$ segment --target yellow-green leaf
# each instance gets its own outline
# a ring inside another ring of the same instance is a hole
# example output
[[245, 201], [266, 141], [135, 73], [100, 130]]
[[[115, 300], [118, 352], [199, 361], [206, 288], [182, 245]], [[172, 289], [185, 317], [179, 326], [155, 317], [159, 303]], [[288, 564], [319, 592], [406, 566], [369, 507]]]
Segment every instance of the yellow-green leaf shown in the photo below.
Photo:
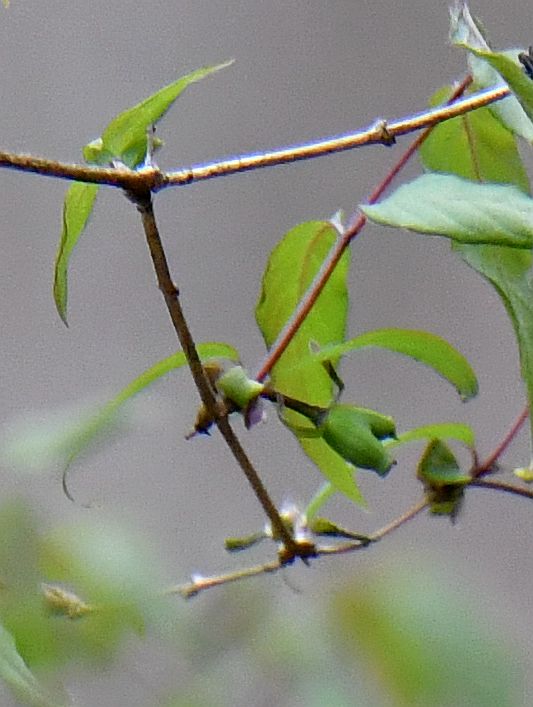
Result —
[[63, 226], [56, 258], [55, 265], [53, 292], [57, 310], [63, 322], [67, 325], [68, 273], [68, 269], [72, 253], [86, 225], [92, 211], [99, 188], [97, 184], [89, 184], [78, 182], [73, 182], [66, 193], [63, 208]]

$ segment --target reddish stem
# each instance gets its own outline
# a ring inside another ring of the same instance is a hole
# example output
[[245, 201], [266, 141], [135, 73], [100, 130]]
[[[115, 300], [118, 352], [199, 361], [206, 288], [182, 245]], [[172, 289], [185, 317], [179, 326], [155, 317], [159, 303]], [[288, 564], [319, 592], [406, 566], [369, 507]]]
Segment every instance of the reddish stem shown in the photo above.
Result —
[[475, 468], [472, 473], [473, 478], [478, 478], [492, 472], [495, 464], [502, 455], [513, 440], [529, 416], [529, 408], [527, 404], [516, 419], [503, 439], [482, 463]]

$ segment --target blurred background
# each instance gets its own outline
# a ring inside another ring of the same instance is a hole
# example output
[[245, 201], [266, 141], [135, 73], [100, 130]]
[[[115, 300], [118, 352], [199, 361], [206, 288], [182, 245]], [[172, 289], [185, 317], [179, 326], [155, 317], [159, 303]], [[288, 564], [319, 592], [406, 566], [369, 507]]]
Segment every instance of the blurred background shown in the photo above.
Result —
[[[448, 2], [412, 0], [408, 3], [301, 0], [258, 3], [205, 0], [148, 3], [15, 0], [0, 15], [0, 57], [2, 64], [1, 144], [4, 149], [71, 161], [81, 160], [81, 146], [98, 135], [112, 117], [179, 76], [201, 66], [235, 58], [235, 65], [187, 89], [157, 130], [166, 143], [157, 160], [163, 169], [304, 141], [365, 127], [378, 117], [395, 118], [423, 109], [434, 90], [465, 75], [464, 53], [448, 45]], [[510, 660], [514, 697], [463, 704], [532, 704], [533, 620], [528, 608], [533, 567], [528, 538], [533, 527], [532, 506], [525, 500], [472, 489], [456, 524], [423, 515], [368, 552], [321, 562], [204, 595], [186, 604], [177, 597], [164, 639], [157, 634], [131, 640], [106, 668], [66, 668], [60, 676], [76, 705], [363, 705], [414, 704], [394, 696], [366, 648], [358, 646], [347, 612], [356, 587], [388, 605], [386, 590], [427, 607], [404, 583], [410, 581], [427, 598], [436, 586], [451, 600], [450, 621], [475, 619]], [[18, 419], [48, 420], [51, 412], [110, 397], [151, 364], [176, 350], [176, 340], [152, 271], [137, 212], [119, 192], [104, 189], [70, 266], [69, 329], [60, 322], [51, 295], [53, 264], [61, 227], [61, 205], [67, 183], [4, 170], [0, 175], [1, 300], [0, 421], [8, 426]], [[58, 469], [23, 475], [7, 465], [2, 469], [2, 498], [26, 498], [45, 528], [67, 523], [105, 524], [110, 518], [142, 538], [167, 583], [186, 581], [192, 573], [212, 574], [268, 557], [270, 547], [232, 558], [224, 553], [223, 539], [263, 527], [262, 511], [218, 435], [186, 442], [198, 399], [186, 370], [155, 385], [142, 399], [143, 425], [75, 465], [69, 481], [75, 504], [64, 496]], [[448, 339], [468, 357], [480, 379], [480, 397], [464, 406], [447, 383], [397, 356], [367, 352], [347, 359], [342, 371], [348, 399], [396, 415], [401, 430], [429, 421], [459, 420], [474, 425], [481, 453], [489, 453], [522, 408], [525, 400], [512, 328], [494, 291], [449, 252], [449, 243], [369, 225], [352, 250], [350, 334], [386, 326], [428, 329]], [[227, 341], [238, 348], [245, 366], [254, 372], [265, 353], [253, 315], [267, 256], [285, 232], [302, 221], [328, 218], [339, 209], [352, 213], [410, 139], [402, 138], [394, 149], [376, 147], [165, 191], [156, 197], [157, 214], [171, 266], [196, 341]], [[276, 503], [288, 500], [305, 505], [321, 484], [321, 477], [272, 413], [267, 423], [242, 437]], [[336, 496], [324, 511], [346, 526], [369, 533], [403, 511], [420, 496], [413, 468], [420, 450], [411, 449], [385, 481], [370, 473], [359, 475], [367, 512]], [[477, 0], [470, 9], [482, 19], [496, 48], [527, 47], [533, 40], [529, 9], [522, 2]], [[509, 468], [528, 462], [528, 439], [523, 431], [504, 459]], [[402, 178], [419, 172], [416, 159]], [[478, 658], [484, 649], [474, 642], [470, 647]], [[373, 634], [377, 623], [360, 631]]]

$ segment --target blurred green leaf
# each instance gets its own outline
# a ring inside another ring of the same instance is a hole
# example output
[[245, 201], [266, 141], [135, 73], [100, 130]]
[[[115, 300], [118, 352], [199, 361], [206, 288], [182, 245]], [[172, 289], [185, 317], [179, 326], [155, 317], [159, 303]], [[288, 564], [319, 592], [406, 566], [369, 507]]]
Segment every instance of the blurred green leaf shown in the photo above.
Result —
[[382, 695], [387, 695], [386, 703], [401, 707], [416, 707], [464, 705], [470, 707], [485, 707], [490, 704], [502, 707], [514, 707], [521, 703], [523, 679], [519, 659], [493, 625], [488, 631], [487, 619], [481, 616], [454, 587], [457, 581], [449, 571], [438, 574], [406, 562], [387, 568], [381, 563], [378, 571], [357, 573], [345, 588], [334, 596], [329, 614], [331, 625], [339, 643], [339, 658], [348, 666], [365, 660], [368, 677], [374, 679]]
[[[272, 385], [280, 392], [313, 405], [328, 406], [333, 396], [331, 379], [320, 362], [310, 356], [310, 345], [315, 342], [322, 346], [344, 340], [345, 336], [348, 302], [347, 278], [349, 257], [346, 252], [308, 316], [271, 373]], [[336, 229], [328, 221], [313, 221], [298, 225], [287, 233], [271, 254], [263, 279], [261, 296], [256, 307], [256, 317], [267, 347], [271, 347], [304, 295], [338, 237]], [[354, 480], [354, 468], [331, 449], [323, 439], [299, 438], [299, 442], [306, 453], [318, 466], [326, 478], [342, 493], [356, 503], [362, 503], [363, 499]], [[284, 414], [289, 424], [297, 424], [298, 415], [287, 409]]]
[[162, 583], [159, 573], [141, 539], [126, 528], [99, 519], [98, 523], [71, 525], [54, 529], [42, 539], [41, 570], [48, 585], [60, 583], [72, 591], [88, 608], [76, 621], [64, 616], [48, 618], [48, 622], [54, 622], [56, 631], [63, 630], [63, 640], [77, 645], [78, 654], [90, 660], [108, 660], [114, 653], [124, 637], [132, 632], [143, 634], [152, 615], [157, 613], [162, 600], [160, 596]]
[[33, 707], [59, 707], [67, 702], [57, 696], [52, 696], [46, 688], [41, 685], [24, 661], [18, 651], [13, 637], [0, 623], [0, 678], [8, 685], [12, 692], [21, 703]]
[[[481, 108], [435, 126], [420, 148], [420, 152], [425, 167], [431, 171], [451, 173], [469, 180], [480, 180], [480, 174], [488, 182], [513, 184], [526, 193], [529, 193], [529, 180], [512, 133], [495, 118], [489, 108]], [[430, 101], [431, 105], [438, 105], [448, 101], [453, 89], [446, 87], [437, 92]], [[533, 125], [531, 138], [533, 141]]]
[[530, 249], [533, 245], [533, 200], [513, 185], [481, 184], [452, 175], [438, 174], [425, 174], [400, 187], [387, 198], [374, 205], [364, 205], [360, 207], [368, 218], [380, 224], [408, 229], [416, 232], [449, 237], [456, 242], [468, 244], [487, 244]]
[[[83, 452], [96, 442], [120, 428], [120, 424], [124, 422], [124, 407], [132, 398], [166, 374], [185, 365], [186, 359], [183, 352], [178, 352], [158, 362], [137, 377], [110, 401], [96, 410], [92, 407], [88, 410], [69, 411], [59, 416], [50, 414], [48, 418], [38, 423], [24, 420], [12, 429], [8, 429], [0, 446], [0, 451], [5, 462], [11, 465], [33, 469], [46, 469], [55, 464], [67, 467]], [[240, 354], [231, 346], [223, 343], [204, 343], [197, 346], [199, 356], [204, 361], [211, 358], [224, 358], [237, 362]]]
[[436, 423], [415, 428], [400, 434], [396, 440], [390, 440], [387, 445], [393, 447], [404, 443], [426, 439], [452, 439], [460, 442], [473, 449], [475, 445], [475, 436], [474, 432], [470, 426], [462, 423]]
[[100, 185], [72, 182], [65, 196], [63, 210], [63, 226], [56, 258], [55, 265], [53, 292], [57, 310], [63, 322], [67, 325], [68, 273], [68, 269], [71, 255], [86, 225], [92, 211]]
[[369, 347], [376, 347], [403, 354], [429, 366], [455, 386], [462, 398], [466, 400], [476, 395], [478, 391], [478, 386], [475, 374], [465, 357], [456, 349], [444, 339], [434, 334], [425, 331], [389, 328], [367, 332], [343, 343], [324, 347], [314, 355], [318, 361], [336, 361], [347, 353]]
[[[531, 109], [533, 95], [531, 82], [525, 75], [517, 60], [519, 50], [515, 49], [497, 53], [491, 51], [478, 22], [473, 19], [465, 2], [457, 2], [451, 13], [450, 38], [453, 43], [468, 50], [468, 63], [474, 79], [473, 89], [478, 90], [502, 85], [502, 75], [506, 80], [515, 94], [525, 90], [525, 100]], [[494, 115], [511, 131], [529, 142], [533, 142], [533, 125], [530, 111], [526, 112], [515, 96], [511, 96], [488, 106], [488, 110]]]
[[112, 120], [102, 133], [101, 139], [92, 142], [84, 148], [84, 156], [87, 161], [104, 165], [117, 160], [133, 169], [139, 166], [145, 159], [147, 152], [147, 130], [161, 119], [179, 96], [189, 85], [202, 79], [230, 65], [231, 61], [212, 66], [203, 67], [188, 74], [161, 89], [140, 103], [121, 113]]

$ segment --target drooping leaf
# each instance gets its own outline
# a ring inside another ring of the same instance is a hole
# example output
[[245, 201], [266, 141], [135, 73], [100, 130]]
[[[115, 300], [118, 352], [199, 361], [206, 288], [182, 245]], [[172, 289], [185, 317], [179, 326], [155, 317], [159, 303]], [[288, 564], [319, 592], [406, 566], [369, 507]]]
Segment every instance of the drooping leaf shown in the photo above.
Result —
[[32, 707], [59, 707], [68, 703], [56, 695], [51, 695], [47, 689], [41, 684], [30, 670], [19, 653], [13, 636], [0, 624], [0, 678], [10, 689], [20, 703]]
[[[519, 50], [515, 49], [497, 53], [492, 52], [479, 26], [473, 19], [465, 2], [457, 2], [451, 13], [450, 38], [453, 43], [469, 50], [468, 63], [474, 79], [473, 90], [486, 89], [502, 85], [502, 75], [517, 96], [523, 90], [526, 104], [531, 108], [533, 95], [526, 82], [532, 83], [525, 75], [517, 60]], [[533, 142], [533, 125], [530, 112], [524, 110], [518, 98], [513, 95], [489, 106], [489, 110], [511, 131], [529, 142]]]
[[[491, 283], [502, 300], [514, 327], [520, 353], [522, 375], [526, 383], [530, 410], [533, 409], [533, 298], [532, 255], [531, 251], [498, 246], [482, 245], [470, 245], [454, 243], [452, 248], [469, 265]], [[507, 140], [502, 145], [502, 153], [495, 149], [493, 155], [494, 166], [483, 155], [483, 132], [478, 132], [481, 124], [474, 122], [469, 122], [470, 139], [460, 145], [465, 149], [460, 157], [460, 150], [453, 151], [458, 155], [457, 162], [446, 159], [446, 150], [451, 151], [450, 140], [445, 140], [444, 125], [436, 126], [432, 133], [432, 140], [428, 140], [421, 156], [425, 166], [431, 169], [442, 170], [463, 174], [465, 160], [476, 164], [476, 179], [481, 182], [492, 178], [495, 170], [505, 171], [503, 164], [510, 154], [512, 163], [516, 164]], [[524, 184], [517, 171], [512, 182], [523, 189]], [[533, 439], [533, 416], [530, 414], [531, 434]], [[460, 139], [460, 132], [456, 132], [455, 137]], [[449, 137], [453, 137], [453, 133], [448, 133]]]
[[63, 322], [67, 325], [68, 273], [68, 269], [71, 255], [86, 225], [92, 211], [100, 185], [73, 182], [66, 192], [63, 209], [63, 226], [56, 258], [55, 266], [53, 292], [57, 310]]
[[[532, 253], [515, 249], [484, 246], [469, 246], [455, 245], [455, 251], [459, 253], [463, 260], [491, 283], [498, 293], [512, 322], [518, 342], [520, 354], [521, 370], [527, 389], [530, 411], [533, 410], [533, 288]], [[533, 415], [530, 414], [531, 435], [533, 440]]]
[[[349, 261], [345, 254], [305, 321], [272, 371], [271, 378], [274, 387], [282, 393], [314, 405], [328, 406], [332, 399], [332, 381], [320, 362], [309, 356], [310, 345], [315, 342], [322, 346], [345, 339], [348, 299], [346, 280]], [[337, 230], [327, 221], [314, 221], [299, 225], [287, 233], [271, 254], [263, 279], [261, 296], [256, 308], [256, 319], [269, 349], [307, 290], [337, 238]], [[341, 492], [357, 503], [362, 503], [362, 498], [353, 478], [354, 468], [331, 449], [323, 439], [299, 438], [299, 442], [306, 453], [318, 466], [327, 479]], [[288, 422], [297, 424], [297, 415], [287, 409], [285, 416]]]
[[487, 244], [530, 249], [533, 245], [533, 200], [513, 185], [482, 184], [447, 174], [425, 174], [400, 187], [387, 198], [374, 205], [364, 205], [360, 207], [368, 218], [380, 224], [408, 229], [416, 232], [449, 237], [456, 242], [470, 244]]
[[[512, 133], [485, 107], [468, 113], [435, 126], [421, 147], [420, 152], [425, 167], [431, 171], [449, 173], [471, 180], [480, 181], [480, 174], [488, 182], [513, 184], [526, 193], [529, 193], [529, 180]], [[452, 88], [442, 88], [431, 98], [431, 105], [439, 105], [448, 100], [452, 92]]]
[[[89, 410], [75, 412], [71, 411], [54, 419], [46, 420], [40, 424], [31, 423], [18, 425], [11, 433], [6, 434], [0, 448], [3, 459], [10, 465], [40, 470], [48, 468], [54, 464], [67, 467], [83, 452], [100, 439], [105, 434], [115, 431], [123, 419], [124, 407], [132, 398], [154, 382], [171, 371], [186, 365], [184, 352], [179, 352], [160, 361], [145, 371], [135, 379], [110, 401], [95, 411], [93, 407]], [[237, 362], [239, 357], [238, 352], [231, 346], [221, 343], [207, 343], [196, 346], [202, 360], [213, 358], [224, 358]]]
[[116, 160], [133, 169], [144, 162], [147, 152], [147, 130], [161, 119], [179, 96], [188, 86], [219, 70], [228, 66], [233, 62], [229, 61], [218, 65], [203, 67], [188, 74], [161, 89], [138, 104], [124, 111], [114, 118], [104, 130], [100, 139], [94, 141], [84, 148], [84, 156], [87, 161], [98, 164], [108, 164]]
[[326, 347], [314, 355], [318, 361], [333, 361], [352, 351], [369, 347], [376, 347], [396, 352], [410, 357], [432, 368], [440, 375], [454, 385], [462, 398], [466, 400], [476, 395], [478, 390], [477, 380], [475, 374], [465, 357], [445, 340], [437, 335], [422, 331], [390, 328], [367, 332], [343, 343]]

